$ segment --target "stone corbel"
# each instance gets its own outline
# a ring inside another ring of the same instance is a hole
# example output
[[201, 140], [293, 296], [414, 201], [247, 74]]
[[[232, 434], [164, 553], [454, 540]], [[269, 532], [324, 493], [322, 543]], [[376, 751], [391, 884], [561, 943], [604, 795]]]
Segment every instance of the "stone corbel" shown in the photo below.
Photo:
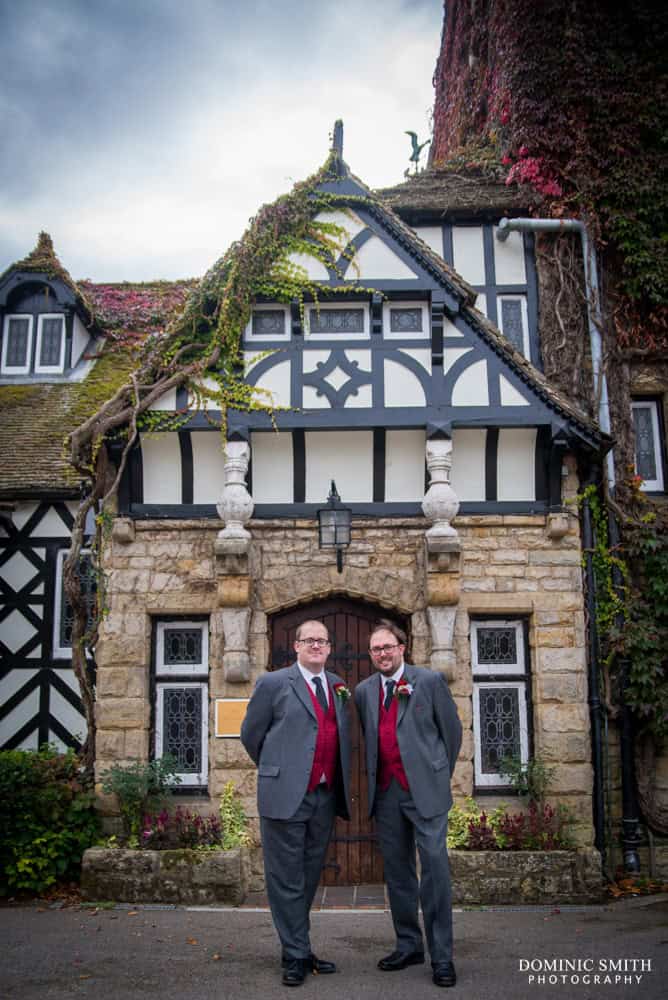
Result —
[[427, 441], [426, 451], [427, 465], [430, 476], [430, 485], [422, 504], [423, 512], [432, 524], [425, 534], [427, 582], [427, 600], [429, 605], [453, 605], [458, 603], [460, 594], [461, 558], [461, 543], [457, 532], [451, 523], [459, 510], [459, 501], [450, 484], [450, 473], [452, 461], [452, 440], [448, 438], [434, 438]]
[[564, 512], [550, 512], [547, 517], [546, 532], [548, 537], [553, 540], [561, 540], [568, 532], [568, 515]]
[[223, 625], [224, 641], [223, 666], [225, 680], [230, 683], [244, 683], [250, 680], [249, 631], [251, 612], [249, 607], [242, 608], [226, 609], [221, 612]]
[[454, 631], [456, 612], [455, 607], [430, 607], [426, 609], [431, 635], [431, 654], [430, 665], [432, 670], [443, 673], [449, 683], [455, 679], [456, 661], [454, 646]]

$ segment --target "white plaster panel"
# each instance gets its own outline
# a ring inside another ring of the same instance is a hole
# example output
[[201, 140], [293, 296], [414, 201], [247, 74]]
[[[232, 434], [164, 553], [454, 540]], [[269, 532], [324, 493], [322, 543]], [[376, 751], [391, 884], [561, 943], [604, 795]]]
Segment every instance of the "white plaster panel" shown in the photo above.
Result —
[[318, 281], [329, 281], [329, 275], [327, 269], [321, 261], [309, 254], [303, 253], [292, 253], [288, 258], [291, 263], [298, 267], [302, 268], [311, 279]]
[[35, 636], [36, 629], [18, 610], [14, 610], [10, 614], [2, 623], [2, 633], [3, 641], [8, 648], [13, 652], [17, 652], [24, 644]]
[[20, 669], [10, 670], [8, 674], [0, 680], [0, 705], [4, 705], [12, 697], [37, 673], [37, 668], [33, 670]]
[[502, 373], [500, 376], [500, 397], [502, 406], [526, 406], [530, 405], [530, 401], [517, 390]]
[[417, 279], [416, 273], [404, 263], [398, 255], [377, 236], [372, 236], [359, 250], [346, 274], [348, 280], [365, 280]]
[[535, 458], [536, 428], [507, 428], [499, 430], [497, 468], [497, 496], [499, 501], [528, 500], [535, 500]]
[[[34, 690], [0, 722], [0, 746], [8, 741], [13, 735], [38, 714], [40, 694], [39, 689]], [[32, 749], [37, 749], [37, 733], [34, 738], [34, 743], [29, 741], [21, 744], [21, 748]]]
[[324, 393], [319, 395], [316, 387], [304, 385], [302, 388], [302, 407], [305, 409], [327, 409], [331, 407], [328, 399]]
[[25, 750], [30, 750], [35, 751], [39, 749], [39, 733], [36, 727], [21, 743], [17, 745], [16, 749]]
[[457, 360], [470, 352], [473, 348], [467, 347], [457, 348], [445, 348], [444, 353], [444, 370], [447, 372]]
[[181, 484], [181, 458], [177, 434], [170, 432], [159, 432], [157, 433], [140, 435], [143, 473], [143, 503], [148, 504], [178, 504], [182, 503]]
[[485, 461], [486, 429], [461, 428], [453, 431], [453, 437], [451, 483], [453, 489], [460, 501], [473, 501], [485, 499]]
[[304, 349], [303, 354], [303, 373], [308, 374], [316, 371], [318, 364], [325, 364], [330, 356], [331, 352], [329, 349], [323, 350]]
[[172, 411], [176, 410], [176, 388], [173, 388], [166, 393], [151, 405], [151, 409], [162, 411]]
[[464, 334], [459, 330], [457, 328], [451, 320], [446, 317], [444, 319], [444, 324], [443, 328], [444, 332], [444, 338], [464, 338]]
[[83, 741], [86, 731], [86, 725], [84, 717], [53, 687], [50, 690], [50, 714], [61, 723], [67, 731], [77, 738]]
[[75, 313], [74, 317], [73, 328], [72, 357], [72, 367], [76, 366], [84, 351], [89, 339], [89, 335], [79, 316]]
[[34, 647], [31, 651], [26, 654], [26, 659], [33, 659], [40, 660], [42, 657], [42, 648], [41, 644]]
[[225, 483], [224, 464], [224, 456], [222, 450], [222, 437], [220, 431], [195, 431], [191, 433], [191, 441], [193, 457], [193, 503], [198, 504], [205, 504], [218, 503], [221, 499]]
[[324, 503], [330, 491], [331, 480], [334, 479], [343, 503], [358, 502], [371, 502], [373, 497], [373, 431], [351, 431], [319, 432], [305, 433], [306, 467], [306, 503]]
[[345, 408], [367, 408], [372, 406], [372, 389], [371, 385], [364, 385], [359, 387], [356, 394], [352, 394], [347, 397], [345, 404]]
[[[69, 537], [70, 533], [64, 522], [54, 508], [50, 508], [30, 535], [32, 538], [39, 537], [43, 538], [58, 537]], [[16, 516], [14, 520], [16, 524]]]
[[291, 363], [288, 359], [275, 364], [260, 377], [255, 384], [255, 389], [265, 390], [258, 394], [258, 398], [262, 401], [277, 407], [289, 407], [291, 403], [290, 383], [291, 369]]
[[386, 357], [384, 361], [384, 381], [385, 403], [386, 407], [403, 407], [426, 406], [426, 401], [424, 391], [420, 382], [416, 375], [404, 366]]
[[386, 438], [385, 501], [390, 502], [407, 502], [420, 501], [424, 498], [425, 472], [425, 442], [426, 436], [424, 430], [387, 430]]
[[484, 359], [474, 363], [464, 370], [455, 383], [452, 395], [452, 406], [489, 406], [489, 399], [487, 373], [487, 363]]
[[79, 684], [73, 669], [68, 667], [66, 668], [60, 668], [53, 671], [59, 678], [63, 682], [75, 693], [79, 696], [80, 690]]
[[28, 559], [20, 552], [15, 552], [9, 560], [4, 564], [0, 570], [0, 575], [13, 591], [17, 591], [23, 588], [28, 582], [34, 578], [38, 571]]
[[367, 227], [353, 211], [347, 212], [338, 210], [331, 212], [321, 212], [316, 216], [314, 221], [330, 223], [340, 226], [346, 231], [348, 242], [361, 231]]
[[219, 409], [220, 403], [206, 395], [208, 390], [215, 392], [220, 392], [220, 387], [216, 380], [211, 377], [205, 377], [199, 379], [197, 383], [201, 396], [190, 390], [188, 394], [188, 408], [191, 409], [199, 408], [204, 410], [215, 409]]
[[354, 349], [345, 351], [345, 357], [351, 362], [357, 362], [358, 368], [365, 373], [371, 373], [371, 351], [363, 349]]
[[494, 227], [494, 250], [496, 285], [511, 284], [519, 285], [526, 284], [526, 275], [523, 238], [522, 234], [518, 232], [510, 232], [507, 239], [503, 242], [499, 242], [496, 238], [497, 227]]
[[455, 270], [469, 283], [475, 285], [485, 285], [485, 272], [483, 238], [483, 228], [476, 226], [453, 226], [452, 232], [453, 244], [453, 260]]
[[399, 348], [398, 353], [406, 355], [410, 357], [423, 367], [427, 373], [431, 374], [431, 350], [427, 349]]
[[293, 503], [293, 463], [292, 436], [290, 432], [256, 432], [251, 434], [252, 477], [252, 495], [254, 503]]
[[433, 250], [443, 259], [444, 254], [443, 237], [443, 231], [441, 226], [419, 226], [414, 228], [419, 237]]
[[475, 301], [475, 308], [480, 312], [486, 317], [489, 317], [488, 296], [479, 292]]

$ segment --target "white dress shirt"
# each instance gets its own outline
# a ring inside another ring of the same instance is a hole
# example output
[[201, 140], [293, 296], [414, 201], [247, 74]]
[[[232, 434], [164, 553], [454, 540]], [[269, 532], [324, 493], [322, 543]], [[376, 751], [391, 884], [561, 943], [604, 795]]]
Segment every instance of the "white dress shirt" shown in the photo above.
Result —
[[329, 707], [329, 696], [330, 698], [328, 683], [325, 670], [324, 669], [318, 673], [315, 674], [303, 666], [297, 661], [298, 666], [301, 673], [309, 688], [317, 698], [317, 689], [313, 681], [316, 677], [321, 679], [328, 707]]

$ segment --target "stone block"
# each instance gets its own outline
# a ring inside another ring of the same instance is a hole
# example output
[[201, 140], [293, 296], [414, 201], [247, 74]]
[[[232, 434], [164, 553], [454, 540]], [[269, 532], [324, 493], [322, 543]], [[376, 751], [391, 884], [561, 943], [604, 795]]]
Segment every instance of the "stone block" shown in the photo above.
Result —
[[539, 672], [548, 671], [554, 671], [562, 673], [567, 673], [573, 671], [580, 673], [586, 670], [585, 650], [581, 647], [570, 647], [565, 649], [553, 648], [538, 648], [536, 652]]
[[100, 759], [114, 759], [121, 758], [124, 754], [125, 749], [124, 738], [124, 732], [116, 730], [98, 730], [96, 734], [96, 756]]
[[112, 668], [99, 666], [97, 673], [96, 684], [96, 694], [97, 698], [103, 698], [109, 696], [123, 697], [127, 692], [128, 672], [126, 668]]
[[589, 734], [572, 732], [566, 734], [558, 733], [545, 733], [541, 735], [539, 750], [541, 757], [551, 764], [578, 763], [589, 762], [591, 755], [591, 746]]
[[126, 730], [124, 734], [125, 738], [124, 749], [124, 757], [128, 759], [147, 761], [149, 757], [149, 735], [148, 730]]
[[536, 630], [536, 645], [542, 648], [547, 647], [556, 647], [560, 649], [571, 647], [575, 645], [574, 628], [538, 627]]
[[593, 775], [591, 764], [585, 763], [561, 763], [555, 772], [550, 789], [550, 795], [555, 796], [561, 793], [572, 794], [576, 793], [591, 794]]
[[251, 598], [251, 583], [250, 576], [235, 575], [219, 576], [217, 590], [218, 604], [222, 607], [240, 607], [247, 606]]
[[581, 563], [581, 553], [579, 549], [564, 549], [557, 550], [531, 551], [529, 554], [529, 563], [532, 565], [579, 566]]
[[492, 563], [519, 563], [526, 564], [528, 561], [528, 553], [522, 549], [499, 548], [491, 554], [491, 559]]
[[562, 704], [558, 705], [552, 704], [542, 705], [537, 723], [545, 733], [567, 733], [572, 732], [589, 733], [589, 715], [587, 706], [582, 704]]
[[556, 673], [541, 675], [538, 683], [539, 701], [553, 701], [570, 703], [584, 701], [586, 693], [585, 677], [581, 674]]
[[97, 701], [95, 707], [96, 724], [101, 729], [118, 729], [149, 728], [150, 707], [147, 701], [137, 698], [123, 698], [109, 697], [101, 701]]
[[130, 518], [115, 518], [112, 527], [112, 541], [121, 545], [129, 545], [135, 541], [135, 524]]

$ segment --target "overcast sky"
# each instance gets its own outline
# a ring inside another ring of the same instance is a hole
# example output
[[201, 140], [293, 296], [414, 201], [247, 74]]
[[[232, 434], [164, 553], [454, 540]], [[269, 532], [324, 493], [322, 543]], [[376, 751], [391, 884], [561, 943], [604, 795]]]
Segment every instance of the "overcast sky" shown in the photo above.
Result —
[[326, 158], [332, 125], [337, 116], [344, 120], [344, 156], [352, 170], [373, 188], [400, 182], [411, 152], [407, 128], [427, 138], [433, 101], [432, 76], [438, 52], [442, 14], [442, 0], [112, 0], [0, 0], [0, 121], [3, 151], [0, 161], [0, 271], [32, 249], [41, 228], [50, 232], [61, 260], [75, 278], [111, 281], [200, 276], [242, 231], [262, 203], [270, 201], [315, 170]]

